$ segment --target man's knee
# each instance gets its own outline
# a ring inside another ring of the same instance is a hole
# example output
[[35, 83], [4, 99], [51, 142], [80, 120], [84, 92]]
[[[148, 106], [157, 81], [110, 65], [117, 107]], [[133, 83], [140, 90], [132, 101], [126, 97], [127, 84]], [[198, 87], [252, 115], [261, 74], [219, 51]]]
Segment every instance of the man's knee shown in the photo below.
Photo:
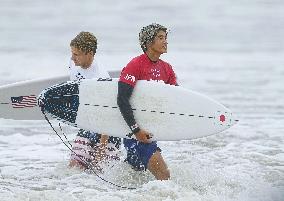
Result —
[[151, 173], [157, 178], [155, 179], [162, 180], [166, 180], [170, 179], [170, 171], [169, 171], [167, 166], [160, 152], [158, 151], [156, 151], [151, 157], [148, 164], [148, 168]]

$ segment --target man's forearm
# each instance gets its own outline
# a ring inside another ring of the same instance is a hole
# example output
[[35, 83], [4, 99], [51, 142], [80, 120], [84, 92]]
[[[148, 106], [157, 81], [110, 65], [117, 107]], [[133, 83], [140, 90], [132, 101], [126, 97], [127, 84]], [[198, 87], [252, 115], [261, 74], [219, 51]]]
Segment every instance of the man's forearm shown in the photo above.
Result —
[[118, 92], [117, 103], [119, 107], [121, 113], [123, 117], [127, 124], [130, 128], [133, 133], [137, 133], [140, 129], [137, 124], [134, 117], [133, 111], [132, 109], [129, 101], [133, 91], [133, 87], [130, 85], [123, 82], [118, 82]]

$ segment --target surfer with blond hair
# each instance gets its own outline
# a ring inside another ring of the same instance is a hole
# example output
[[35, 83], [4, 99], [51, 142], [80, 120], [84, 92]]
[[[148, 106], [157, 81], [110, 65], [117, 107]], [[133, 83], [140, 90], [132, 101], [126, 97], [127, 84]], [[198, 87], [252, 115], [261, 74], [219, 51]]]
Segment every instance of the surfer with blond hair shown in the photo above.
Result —
[[[96, 168], [100, 169], [100, 163], [107, 160], [114, 159], [119, 159], [118, 154], [119, 149], [121, 144], [121, 139], [116, 137], [95, 133], [81, 129], [80, 129], [73, 144], [72, 149], [71, 157], [69, 166], [72, 167], [76, 166], [82, 169], [88, 169], [91, 162]], [[95, 59], [95, 55], [97, 50], [97, 39], [92, 33], [88, 32], [80, 32], [75, 38], [71, 40], [70, 44], [71, 50], [72, 55], [69, 67], [70, 75], [70, 80], [76, 80], [96, 78], [109, 78], [109, 74], [105, 70], [100, 68]]]

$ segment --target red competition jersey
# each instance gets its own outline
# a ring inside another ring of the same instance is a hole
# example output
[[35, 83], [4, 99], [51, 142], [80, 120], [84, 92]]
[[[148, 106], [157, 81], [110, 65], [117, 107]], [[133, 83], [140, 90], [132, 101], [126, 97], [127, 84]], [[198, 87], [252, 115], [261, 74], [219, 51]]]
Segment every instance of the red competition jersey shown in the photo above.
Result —
[[133, 59], [128, 63], [126, 67], [124, 67], [121, 73], [119, 82], [120, 81], [121, 81], [130, 85], [134, 87], [137, 81], [140, 80], [149, 80], [147, 81], [154, 80], [158, 81], [162, 80], [167, 84], [173, 85], [177, 85], [176, 77], [174, 72], [170, 64], [159, 59], [157, 62], [152, 62], [145, 53]]

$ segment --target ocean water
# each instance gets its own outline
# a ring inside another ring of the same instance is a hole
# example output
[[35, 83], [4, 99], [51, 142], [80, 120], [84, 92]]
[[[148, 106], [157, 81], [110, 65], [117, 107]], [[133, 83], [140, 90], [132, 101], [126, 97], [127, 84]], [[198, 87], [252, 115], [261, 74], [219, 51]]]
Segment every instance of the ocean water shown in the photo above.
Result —
[[[141, 53], [137, 38], [141, 27], [153, 22], [162, 24], [170, 28], [168, 51], [162, 58], [172, 64], [177, 74], [180, 85], [207, 95], [229, 107], [239, 119], [239, 123], [224, 132], [204, 138], [186, 141], [170, 142], [159, 142], [162, 152], [173, 177], [168, 181], [156, 181], [149, 172], [135, 172], [124, 162], [117, 162], [106, 167], [101, 177], [118, 185], [137, 188], [133, 190], [117, 188], [103, 181], [94, 174], [68, 168], [69, 152], [45, 121], [32, 122], [0, 119], [0, 201], [19, 200], [23, 201], [44, 200], [101, 200], [110, 201], [114, 200], [203, 201], [284, 201], [284, 38], [284, 2], [279, 0], [255, 0], [245, 1], [221, 0], [213, 1], [181, 0], [175, 1], [163, 0], [138, 2], [134, 1], [94, 0], [77, 1], [73, 0], [51, 1], [37, 0], [0, 0], [0, 85], [30, 79], [67, 74], [67, 67], [70, 56], [69, 42], [80, 31], [91, 31], [98, 37], [99, 43], [97, 58], [100, 64], [109, 70], [119, 70], [133, 57]], [[64, 125], [63, 130], [71, 142], [74, 138], [77, 130]], [[122, 150], [122, 160], [125, 154]]]

